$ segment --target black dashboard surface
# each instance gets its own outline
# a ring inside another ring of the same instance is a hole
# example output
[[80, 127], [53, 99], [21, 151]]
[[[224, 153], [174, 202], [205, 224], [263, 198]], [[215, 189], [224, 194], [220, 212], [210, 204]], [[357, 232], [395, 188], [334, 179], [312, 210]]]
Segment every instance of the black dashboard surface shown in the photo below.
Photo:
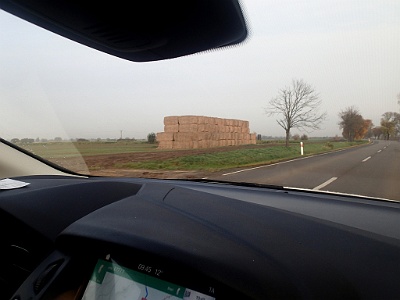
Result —
[[[81, 284], [98, 258], [110, 252], [128, 266], [132, 263], [130, 257], [138, 257], [172, 270], [177, 280], [189, 285], [204, 281], [218, 287], [215, 293], [216, 299], [249, 298], [258, 299], [279, 298], [336, 299], [340, 298], [383, 299], [397, 298], [400, 293], [400, 203], [291, 190], [234, 186], [227, 184], [120, 178], [81, 178], [54, 176], [30, 176], [16, 179], [31, 183], [25, 188], [0, 192], [0, 217], [3, 249], [9, 249], [10, 265], [15, 265], [14, 261], [26, 261], [23, 273], [11, 278], [2, 274], [2, 284], [15, 290], [27, 278], [16, 293], [21, 299], [41, 299]], [[34, 284], [46, 268], [55, 261], [63, 261], [60, 273], [53, 272], [38, 293], [33, 289]], [[62, 277], [63, 286], [57, 283], [57, 275]], [[70, 274], [82, 274], [78, 279]]]

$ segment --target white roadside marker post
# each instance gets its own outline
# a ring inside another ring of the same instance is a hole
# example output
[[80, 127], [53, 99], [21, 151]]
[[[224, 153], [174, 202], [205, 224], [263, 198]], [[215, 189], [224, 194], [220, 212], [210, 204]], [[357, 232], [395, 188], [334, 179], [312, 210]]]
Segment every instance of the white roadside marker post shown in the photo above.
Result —
[[304, 154], [303, 146], [303, 142], [300, 142], [301, 152], [302, 157]]

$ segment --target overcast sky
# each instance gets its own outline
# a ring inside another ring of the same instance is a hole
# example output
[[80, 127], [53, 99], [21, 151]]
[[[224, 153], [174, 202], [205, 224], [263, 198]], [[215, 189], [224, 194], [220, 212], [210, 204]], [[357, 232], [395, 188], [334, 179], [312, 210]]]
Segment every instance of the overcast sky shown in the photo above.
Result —
[[[372, 119], [376, 126], [385, 111], [399, 111], [396, 95], [400, 93], [400, 1], [280, 1], [248, 0], [242, 2], [250, 31], [249, 39], [240, 46], [159, 62], [135, 63], [112, 57], [55, 35], [0, 10], [0, 136], [6, 139], [29, 137], [51, 138], [58, 136], [65, 138], [118, 138], [122, 129], [124, 137], [145, 138], [149, 132], [163, 132], [163, 117], [170, 115], [198, 115], [249, 120], [251, 131], [270, 136], [283, 136], [284, 132], [275, 121], [276, 117], [267, 117], [264, 111], [270, 99], [295, 78], [302, 79], [313, 86], [322, 100], [321, 111], [327, 111], [327, 119], [319, 130], [307, 134], [311, 136], [328, 136], [341, 135], [338, 125], [338, 111], [352, 105], [357, 106], [364, 118]], [[302, 133], [295, 129], [291, 133]]]

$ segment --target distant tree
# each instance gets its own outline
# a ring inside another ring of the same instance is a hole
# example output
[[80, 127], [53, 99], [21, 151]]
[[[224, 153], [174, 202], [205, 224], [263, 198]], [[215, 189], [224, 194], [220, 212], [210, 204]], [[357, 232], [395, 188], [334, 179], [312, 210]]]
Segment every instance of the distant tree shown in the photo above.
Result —
[[383, 133], [385, 139], [389, 140], [390, 138], [398, 135], [400, 130], [400, 114], [395, 112], [385, 112], [382, 116], [380, 123], [382, 130], [382, 135]]
[[147, 139], [148, 143], [152, 144], [156, 142], [156, 134], [152, 132], [153, 133], [149, 133], [147, 136]]
[[276, 114], [281, 115], [281, 119], [276, 120], [279, 125], [285, 130], [286, 138], [286, 146], [289, 147], [290, 130], [293, 128], [307, 129], [307, 128], [315, 130], [320, 128], [320, 124], [326, 119], [326, 113], [319, 113], [319, 108], [322, 102], [312, 86], [306, 83], [302, 80], [293, 80], [291, 86], [280, 89], [278, 96], [277, 96], [269, 101], [269, 105], [265, 110], [268, 116], [271, 116]]
[[296, 135], [293, 135], [292, 139], [293, 137], [293, 140], [298, 141], [300, 139], [300, 135], [298, 134], [294, 134]]
[[56, 137], [55, 136], [54, 141], [59, 142], [63, 141], [62, 140], [62, 138], [60, 137]]
[[379, 139], [382, 134], [383, 134], [382, 127], [380, 126], [375, 126], [377, 127], [373, 127], [372, 130], [372, 135], [373, 135], [375, 139]]
[[369, 119], [365, 119], [364, 122], [364, 130], [366, 130], [366, 132], [363, 137], [366, 138], [371, 138], [373, 136], [372, 129], [374, 126], [373, 121]]
[[19, 141], [24, 144], [29, 144], [34, 142], [34, 139], [30, 138], [23, 138]]
[[359, 140], [366, 137], [368, 138], [369, 132], [370, 132], [373, 125], [372, 121], [369, 119], [363, 119], [363, 123], [362, 125], [355, 133], [354, 139], [357, 140]]
[[16, 144], [20, 142], [20, 139], [16, 138], [12, 138], [14, 139], [11, 139], [11, 143]]
[[305, 134], [304, 134], [301, 136], [301, 140], [304, 141], [304, 140], [308, 140], [308, 136]]
[[359, 136], [360, 131], [364, 126], [364, 120], [360, 113], [359, 113], [358, 109], [353, 106], [349, 107], [348, 107], [340, 112], [339, 113], [340, 120], [339, 125], [340, 129], [342, 129], [342, 134], [344, 138], [351, 142], [356, 138], [360, 138]]

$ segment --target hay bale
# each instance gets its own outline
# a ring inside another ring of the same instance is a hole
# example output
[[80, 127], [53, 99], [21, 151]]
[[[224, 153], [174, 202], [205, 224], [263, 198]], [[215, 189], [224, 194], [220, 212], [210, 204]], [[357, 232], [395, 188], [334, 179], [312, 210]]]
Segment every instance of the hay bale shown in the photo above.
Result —
[[158, 146], [159, 149], [173, 149], [173, 143], [175, 142], [171, 141], [161, 141]]
[[178, 117], [178, 121], [180, 125], [183, 124], [197, 124], [198, 122], [198, 118], [197, 116], [193, 116], [187, 115], [189, 116], [182, 116]]
[[162, 133], [157, 133], [156, 137], [157, 141], [161, 142], [164, 141], [173, 141], [174, 135], [174, 133], [170, 132], [160, 132]]
[[179, 125], [178, 124], [175, 124], [171, 125], [164, 125], [164, 132], [168, 132], [172, 133], [174, 132], [178, 132], [179, 128]]
[[228, 119], [213, 117], [186, 115], [185, 116], [170, 116], [164, 117], [164, 132], [156, 134], [159, 142], [159, 148], [164, 149], [180, 149], [203, 148], [223, 146], [233, 145], [256, 144], [256, 133], [250, 134], [249, 121], [234, 119]]
[[164, 117], [164, 125], [177, 125], [178, 123], [178, 116], [168, 116]]
[[181, 142], [190, 141], [198, 141], [199, 139], [199, 133], [195, 132], [176, 132], [178, 133], [174, 133], [174, 140], [177, 141], [183, 141]]

